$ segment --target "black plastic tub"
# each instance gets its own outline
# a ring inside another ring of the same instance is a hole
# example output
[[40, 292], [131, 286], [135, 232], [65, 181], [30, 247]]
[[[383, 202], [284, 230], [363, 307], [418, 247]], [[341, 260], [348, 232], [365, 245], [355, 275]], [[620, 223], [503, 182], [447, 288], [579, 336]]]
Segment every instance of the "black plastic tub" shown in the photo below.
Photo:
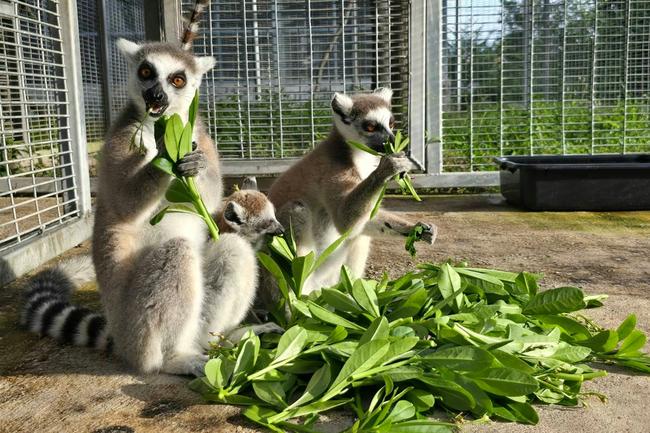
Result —
[[494, 159], [500, 168], [500, 180], [501, 192], [508, 202], [532, 210], [546, 210], [569, 211], [586, 210], [597, 211], [634, 210], [650, 210], [650, 154], [637, 154], [633, 155], [582, 155], [560, 156], [523, 156], [499, 157]]

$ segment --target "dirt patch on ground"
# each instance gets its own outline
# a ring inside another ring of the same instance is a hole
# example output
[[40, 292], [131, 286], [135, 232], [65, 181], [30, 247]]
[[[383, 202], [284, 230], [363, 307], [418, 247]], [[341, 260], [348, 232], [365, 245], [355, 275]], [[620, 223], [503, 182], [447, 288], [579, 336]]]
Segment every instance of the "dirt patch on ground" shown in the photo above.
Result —
[[[527, 270], [544, 274], [543, 286], [578, 285], [590, 293], [604, 293], [610, 295], [605, 307], [589, 314], [602, 324], [613, 328], [631, 312], [637, 313], [639, 327], [646, 332], [650, 331], [650, 268], [648, 264], [650, 245], [650, 212], [600, 213], [530, 213], [520, 212], [504, 204], [498, 195], [427, 198], [421, 203], [391, 199], [385, 204], [388, 209], [404, 212], [405, 216], [438, 224], [439, 237], [434, 247], [419, 247], [417, 261], [409, 259], [401, 239], [382, 239], [374, 241], [368, 274], [377, 277], [384, 271], [395, 277], [422, 261], [466, 260], [474, 265], [512, 270]], [[0, 432], [172, 432], [251, 432], [258, 431], [239, 416], [237, 407], [205, 405], [186, 386], [187, 379], [164, 375], [136, 376], [114, 359], [86, 349], [61, 346], [46, 338], [41, 339], [16, 328], [22, 279], [0, 290]], [[539, 407], [541, 423], [535, 427], [496, 423], [464, 426], [466, 432], [647, 432], [644, 413], [650, 397], [649, 377], [609, 368], [610, 375], [588, 384], [584, 389], [608, 394], [610, 402], [603, 404], [593, 397], [587, 400], [589, 406], [580, 408]], [[78, 302], [98, 308], [98, 296], [92, 287], [85, 287], [75, 295]], [[323, 425], [323, 431], [334, 431], [346, 420], [335, 416]], [[84, 252], [86, 245], [68, 254]]]

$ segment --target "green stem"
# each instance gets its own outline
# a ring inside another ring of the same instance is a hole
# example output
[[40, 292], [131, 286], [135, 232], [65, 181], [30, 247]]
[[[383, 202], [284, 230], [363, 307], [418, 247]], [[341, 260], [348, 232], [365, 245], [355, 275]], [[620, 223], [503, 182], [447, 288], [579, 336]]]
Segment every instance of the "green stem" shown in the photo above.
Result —
[[602, 377], [606, 376], [608, 374], [604, 371], [594, 371], [596, 372], [581, 374], [555, 373], [552, 377], [568, 381], [573, 381], [582, 382], [586, 380], [590, 380], [595, 378]]
[[183, 179], [190, 192], [193, 197], [194, 204], [198, 212], [202, 216], [206, 223], [211, 236], [215, 241], [219, 239], [219, 230], [215, 222], [210, 214], [207, 209], [198, 191], [195, 181], [194, 177], [183, 178]]

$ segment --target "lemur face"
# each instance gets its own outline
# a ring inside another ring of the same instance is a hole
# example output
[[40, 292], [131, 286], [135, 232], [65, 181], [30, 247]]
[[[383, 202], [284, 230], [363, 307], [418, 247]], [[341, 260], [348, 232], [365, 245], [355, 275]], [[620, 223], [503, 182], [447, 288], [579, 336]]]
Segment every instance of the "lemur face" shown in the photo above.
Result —
[[394, 141], [393, 129], [394, 125], [394, 117], [391, 111], [391, 104], [392, 90], [385, 88], [379, 88], [371, 94], [357, 95], [351, 97], [338, 93], [334, 95], [331, 103], [335, 125], [337, 129], [345, 139], [360, 142], [377, 151], [384, 152], [384, 142]]
[[197, 57], [179, 48], [163, 43], [149, 43], [140, 45], [120, 38], [117, 42], [117, 47], [126, 56], [129, 66], [129, 92], [131, 99], [144, 111], [148, 111], [151, 117], [160, 117], [163, 113], [172, 114], [186, 114], [193, 98], [196, 90], [200, 86], [202, 76], [214, 66], [214, 59], [210, 57]]
[[274, 206], [263, 193], [253, 190], [242, 189], [229, 196], [224, 209], [223, 216], [227, 224], [236, 232], [254, 245], [256, 245], [264, 239], [265, 235], [280, 235], [284, 233], [284, 228], [276, 219]]

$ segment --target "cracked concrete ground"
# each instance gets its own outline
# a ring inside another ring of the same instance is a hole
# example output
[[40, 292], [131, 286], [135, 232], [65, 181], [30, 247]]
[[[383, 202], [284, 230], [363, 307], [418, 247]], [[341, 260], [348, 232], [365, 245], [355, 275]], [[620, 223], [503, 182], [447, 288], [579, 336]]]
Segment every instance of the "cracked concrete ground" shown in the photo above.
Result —
[[[603, 308], [589, 311], [590, 316], [604, 326], [615, 327], [631, 312], [637, 313], [639, 329], [650, 332], [650, 212], [588, 213], [527, 213], [509, 207], [496, 195], [429, 197], [420, 203], [397, 199], [387, 199], [386, 207], [410, 217], [439, 225], [439, 238], [433, 247], [419, 247], [418, 261], [443, 261], [449, 258], [466, 260], [476, 266], [544, 273], [543, 286], [578, 285], [590, 294], [603, 293], [610, 296]], [[257, 432], [256, 428], [239, 416], [237, 407], [206, 405], [186, 387], [187, 379], [163, 375], [155, 376], [136, 376], [114, 359], [87, 349], [61, 346], [46, 338], [40, 339], [21, 330], [16, 326], [22, 279], [0, 289], [0, 432], [115, 432]], [[610, 398], [605, 405], [595, 398], [588, 398], [586, 407], [571, 408], [539, 405], [540, 423], [536, 426], [497, 423], [463, 425], [464, 432], [517, 432], [574, 433], [647, 432], [646, 412], [650, 398], [649, 377], [606, 366], [609, 376], [585, 384], [584, 390], [605, 393]], [[404, 250], [401, 238], [374, 241], [368, 272], [371, 277], [385, 271], [395, 277], [415, 265]], [[91, 285], [75, 294], [76, 301], [98, 309], [98, 295]], [[322, 431], [337, 431], [349, 420], [335, 415], [323, 422]], [[74, 254], [88, 250], [84, 245], [67, 253]]]

